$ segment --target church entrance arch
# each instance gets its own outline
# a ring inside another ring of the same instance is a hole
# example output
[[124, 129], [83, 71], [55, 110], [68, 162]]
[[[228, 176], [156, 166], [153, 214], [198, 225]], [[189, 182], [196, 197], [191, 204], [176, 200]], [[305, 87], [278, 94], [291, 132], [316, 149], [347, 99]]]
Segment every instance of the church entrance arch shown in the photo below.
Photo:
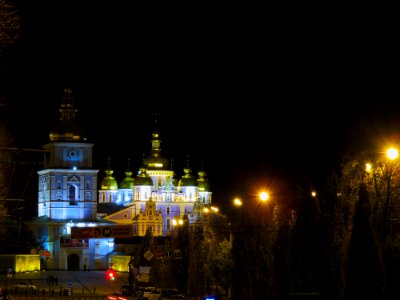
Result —
[[75, 271], [79, 270], [79, 261], [80, 259], [78, 255], [73, 253], [73, 254], [68, 255], [67, 262], [68, 268], [67, 266], [68, 271]]

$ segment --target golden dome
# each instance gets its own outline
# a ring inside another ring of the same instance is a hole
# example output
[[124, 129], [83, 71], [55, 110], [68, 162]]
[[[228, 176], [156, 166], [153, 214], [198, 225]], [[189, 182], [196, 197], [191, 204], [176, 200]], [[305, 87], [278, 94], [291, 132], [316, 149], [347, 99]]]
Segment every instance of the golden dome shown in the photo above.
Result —
[[179, 181], [178, 185], [179, 187], [186, 186], [197, 186], [197, 181], [191, 174], [190, 175], [191, 171], [189, 168], [185, 168], [184, 171], [185, 173]]
[[169, 170], [170, 168], [170, 164], [168, 160], [161, 155], [161, 141], [157, 129], [154, 129], [151, 142], [152, 144], [151, 154], [144, 158], [143, 162], [145, 167], [149, 170]]
[[197, 180], [198, 190], [201, 192], [206, 192], [210, 190], [210, 187], [208, 181], [205, 176], [206, 175], [204, 171], [199, 171], [198, 174], [199, 178]]
[[120, 188], [123, 189], [133, 189], [134, 187], [134, 180], [132, 176], [133, 173], [132, 172], [128, 170], [129, 171], [125, 171], [125, 176], [120, 183]]
[[106, 175], [101, 182], [100, 187], [100, 189], [105, 190], [118, 190], [118, 186], [117, 182], [113, 176], [112, 177], [113, 171], [114, 170], [105, 170], [105, 173]]
[[153, 186], [153, 182], [151, 178], [147, 173], [145, 168], [141, 168], [137, 177], [136, 177], [134, 181], [136, 186]]
[[162, 169], [160, 170], [165, 170], [169, 169], [169, 162], [166, 158], [162, 157], [159, 155], [153, 155], [157, 153], [152, 153], [152, 154], [144, 159], [143, 162], [147, 169], [151, 170]]

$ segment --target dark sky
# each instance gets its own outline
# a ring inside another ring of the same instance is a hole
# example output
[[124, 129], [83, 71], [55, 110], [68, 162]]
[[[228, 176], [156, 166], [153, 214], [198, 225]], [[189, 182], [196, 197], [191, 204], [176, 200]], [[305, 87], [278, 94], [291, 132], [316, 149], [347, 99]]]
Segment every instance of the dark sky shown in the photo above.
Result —
[[[64, 87], [72, 87], [79, 109], [79, 116], [87, 130], [89, 139], [94, 142], [97, 167], [104, 168], [106, 156], [111, 155], [113, 166], [125, 169], [127, 157], [131, 158], [135, 170], [143, 151], [149, 151], [153, 122], [152, 113], [158, 112], [163, 153], [180, 168], [189, 154], [195, 170], [203, 159], [216, 201], [229, 201], [233, 195], [246, 193], [256, 187], [306, 175], [320, 182], [337, 167], [342, 149], [361, 132], [371, 130], [376, 133], [387, 127], [394, 128], [399, 115], [398, 92], [394, 87], [395, 79], [390, 76], [391, 42], [374, 30], [369, 30], [368, 35], [354, 29], [338, 27], [321, 17], [312, 22], [305, 19], [295, 26], [282, 19], [278, 22], [236, 11], [231, 14], [219, 8], [202, 13], [191, 8], [190, 13], [162, 15], [159, 8], [145, 12], [128, 7], [124, 1], [111, 1], [106, 5], [97, 3], [96, 7], [77, 1], [22, 1], [22, 34], [13, 54], [8, 56], [7, 92], [18, 123], [21, 144], [40, 146], [48, 141], [49, 128], [58, 117], [58, 106]], [[379, 47], [371, 46], [374, 38], [379, 39]]]

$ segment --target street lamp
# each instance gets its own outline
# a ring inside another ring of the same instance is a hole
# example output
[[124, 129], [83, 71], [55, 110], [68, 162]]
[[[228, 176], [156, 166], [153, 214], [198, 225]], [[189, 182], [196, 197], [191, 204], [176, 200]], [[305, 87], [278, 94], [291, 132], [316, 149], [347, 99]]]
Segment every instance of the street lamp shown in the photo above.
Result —
[[184, 222], [182, 219], [178, 219], [178, 221], [175, 217], [172, 221], [172, 225], [175, 226], [181, 226], [185, 223]]
[[[261, 191], [259, 194], [259, 199], [261, 203], [266, 203], [269, 198], [269, 193], [265, 191]], [[265, 213], [266, 213], [264, 208], [261, 208], [261, 228], [262, 232], [264, 231], [265, 223]]]
[[386, 192], [386, 200], [385, 204], [383, 217], [384, 225], [384, 233], [386, 236], [387, 230], [387, 221], [389, 206], [390, 208], [390, 232], [391, 236], [393, 234], [392, 229], [392, 221], [393, 208], [392, 199], [391, 195], [394, 189], [392, 189], [393, 167], [394, 166], [390, 163], [393, 161], [397, 159], [399, 155], [399, 153], [397, 149], [392, 147], [386, 150], [386, 156], [389, 160], [389, 162], [386, 167], [386, 173], [387, 180], [386, 185], [387, 183]]
[[399, 154], [398, 150], [395, 148], [392, 147], [390, 148], [386, 151], [386, 156], [391, 160], [397, 159], [399, 155]]
[[233, 201], [234, 206], [239, 207], [243, 205], [243, 203], [241, 199], [239, 198], [235, 198]]
[[259, 197], [260, 201], [265, 202], [269, 199], [269, 194], [267, 192], [263, 191], [264, 192], [260, 192]]
[[[396, 189], [393, 185], [394, 185], [395, 174], [396, 168], [395, 162], [399, 156], [399, 152], [397, 148], [391, 147], [382, 152], [382, 158], [378, 159], [378, 163], [372, 164], [367, 162], [365, 166], [365, 171], [371, 175], [373, 186], [377, 190], [375, 194], [383, 196], [376, 198], [381, 204], [381, 220], [382, 228], [381, 228], [383, 236], [385, 237], [389, 234], [393, 234], [392, 230], [393, 198], [393, 194]], [[378, 190], [384, 191], [384, 193], [377, 193]], [[379, 182], [382, 185], [379, 188]], [[390, 220], [388, 219], [390, 216]]]
[[371, 173], [372, 171], [372, 164], [370, 163], [366, 163], [365, 168], [365, 169], [367, 173]]

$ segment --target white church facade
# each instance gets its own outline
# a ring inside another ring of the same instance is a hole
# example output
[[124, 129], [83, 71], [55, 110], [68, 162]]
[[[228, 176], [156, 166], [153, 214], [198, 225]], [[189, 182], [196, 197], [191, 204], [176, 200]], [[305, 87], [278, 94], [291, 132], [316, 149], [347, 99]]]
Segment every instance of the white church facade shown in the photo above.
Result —
[[[100, 170], [93, 168], [93, 144], [87, 142], [80, 134], [81, 130], [76, 118], [77, 111], [71, 91], [66, 89], [60, 108], [60, 118], [49, 134], [50, 142], [44, 146], [44, 168], [38, 172], [38, 218], [29, 224], [52, 256], [46, 258], [45, 267], [52, 269], [79, 270], [86, 269], [104, 269], [109, 267], [109, 255], [114, 251], [114, 236], [73, 236], [74, 228], [90, 229], [126, 225], [133, 236], [144, 236], [149, 229], [154, 236], [167, 236], [173, 233], [175, 223], [185, 220], [191, 225], [203, 222], [203, 208], [211, 206], [211, 193], [204, 170], [199, 171], [196, 177], [192, 175], [188, 165], [184, 170], [184, 175], [177, 180], [168, 160], [161, 155], [161, 141], [157, 128], [153, 130], [151, 142], [152, 146], [150, 153], [143, 160], [143, 164], [135, 177], [130, 169], [125, 172], [125, 177], [119, 184], [113, 176], [113, 169], [104, 170], [105, 175], [100, 181], [98, 177]], [[105, 213], [101, 208], [110, 205], [114, 207], [113, 213]]]

